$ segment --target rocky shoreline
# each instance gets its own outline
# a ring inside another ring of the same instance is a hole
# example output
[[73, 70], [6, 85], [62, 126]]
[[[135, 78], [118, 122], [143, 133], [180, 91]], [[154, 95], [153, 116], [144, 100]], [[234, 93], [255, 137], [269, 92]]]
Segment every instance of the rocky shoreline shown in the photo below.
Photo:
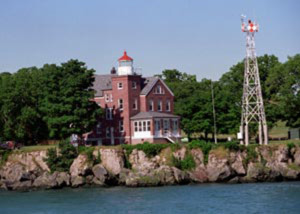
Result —
[[[94, 156], [101, 155], [101, 162], [95, 165], [89, 160], [87, 154], [80, 154], [73, 162], [68, 172], [55, 172], [51, 173], [45, 161], [47, 155], [47, 151], [41, 151], [11, 154], [8, 159], [0, 168], [0, 185], [1, 189], [12, 190], [17, 190], [54, 189], [66, 187], [95, 186], [114, 186], [121, 185], [131, 187], [174, 185], [193, 183], [225, 182], [230, 183], [262, 182], [269, 181], [300, 180], [300, 146], [295, 146], [291, 148], [284, 144], [280, 145], [264, 146], [255, 147], [253, 151], [245, 150], [232, 150], [221, 147], [211, 150], [206, 157], [200, 148], [196, 148], [190, 149], [185, 146], [181, 146], [175, 150], [169, 147], [164, 149], [154, 156], [147, 156], [143, 150], [133, 149], [129, 155], [121, 147], [111, 148], [102, 148], [98, 149], [93, 152]], [[195, 165], [190, 169], [181, 169], [174, 164], [174, 159], [180, 161], [185, 159], [190, 154]]]

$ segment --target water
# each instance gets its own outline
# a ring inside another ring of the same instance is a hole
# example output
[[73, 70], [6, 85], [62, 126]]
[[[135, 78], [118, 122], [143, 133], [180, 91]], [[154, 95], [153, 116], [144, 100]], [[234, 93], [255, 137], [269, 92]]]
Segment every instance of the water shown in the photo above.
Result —
[[281, 183], [234, 184], [209, 184], [145, 188], [128, 188], [124, 187], [102, 188], [90, 188], [68, 189], [45, 191], [23, 192], [14, 192], [0, 191], [0, 214], [33, 213], [68, 213], [72, 214], [83, 213], [123, 213], [134, 214], [161, 213], [174, 214], [179, 213], [183, 214], [206, 213], [266, 213], [270, 214], [281, 213], [300, 213], [300, 182], [285, 182]]

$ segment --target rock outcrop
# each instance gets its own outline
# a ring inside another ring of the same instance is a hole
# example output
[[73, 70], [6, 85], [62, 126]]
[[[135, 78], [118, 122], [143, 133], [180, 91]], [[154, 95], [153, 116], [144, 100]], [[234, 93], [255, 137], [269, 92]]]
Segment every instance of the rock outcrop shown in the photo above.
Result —
[[[47, 156], [46, 151], [11, 154], [8, 159], [0, 168], [0, 187], [9, 190], [52, 189], [66, 187], [78, 187], [86, 185], [100, 186], [125, 185], [130, 187], [170, 185], [191, 183], [220, 182], [238, 183], [245, 182], [279, 181], [286, 180], [300, 180], [300, 147], [296, 146], [289, 148], [285, 145], [273, 145], [271, 146], [260, 146], [251, 151], [246, 149], [237, 151], [225, 149], [224, 147], [219, 147], [210, 151], [209, 155], [204, 155], [200, 148], [189, 149], [184, 146], [177, 149], [166, 148], [159, 154], [152, 156], [147, 156], [144, 151], [135, 149], [129, 154], [125, 155], [125, 151], [119, 148], [104, 148], [94, 151], [94, 157], [101, 155], [101, 162], [94, 165], [93, 161], [88, 160], [87, 155], [83, 154], [78, 155], [74, 160], [68, 172], [50, 172], [49, 168], [44, 160]], [[181, 167], [178, 163], [185, 163], [186, 159], [191, 156], [194, 162], [191, 168]], [[175, 159], [178, 165], [172, 163]]]

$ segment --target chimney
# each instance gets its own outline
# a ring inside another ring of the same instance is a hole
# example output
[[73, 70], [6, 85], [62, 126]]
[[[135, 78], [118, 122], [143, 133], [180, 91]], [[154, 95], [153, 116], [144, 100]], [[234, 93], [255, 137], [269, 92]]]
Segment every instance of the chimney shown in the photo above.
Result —
[[116, 74], [116, 70], [114, 66], [111, 70], [111, 74]]

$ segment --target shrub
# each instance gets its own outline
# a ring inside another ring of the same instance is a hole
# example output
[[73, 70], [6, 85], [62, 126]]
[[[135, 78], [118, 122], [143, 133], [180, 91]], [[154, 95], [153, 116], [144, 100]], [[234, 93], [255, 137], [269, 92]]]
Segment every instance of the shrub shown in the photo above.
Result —
[[204, 162], [207, 163], [208, 161], [209, 152], [214, 148], [216, 147], [216, 145], [209, 142], [202, 141], [196, 140], [191, 141], [188, 145], [189, 150], [190, 149], [199, 148], [201, 149], [204, 155]]
[[189, 170], [195, 168], [196, 164], [192, 155], [191, 154], [187, 154], [183, 160], [180, 160], [173, 156], [172, 157], [172, 162], [175, 167], [182, 170]]
[[246, 164], [246, 166], [249, 162], [253, 161], [251, 162], [255, 162], [257, 160], [258, 156], [258, 154], [255, 149], [256, 149], [257, 145], [248, 145], [250, 146], [246, 147], [247, 152], [247, 156], [244, 160], [244, 164]]
[[236, 142], [226, 142], [225, 144], [224, 142], [224, 147], [229, 150], [232, 151], [239, 151], [240, 149], [240, 147], [238, 143]]
[[292, 157], [292, 149], [296, 147], [294, 143], [290, 142], [291, 143], [287, 143], [288, 153], [289, 156]]
[[[87, 158], [88, 161], [92, 163], [94, 163], [96, 159], [93, 154], [94, 150], [94, 147], [92, 147], [80, 146], [79, 149], [78, 148], [80, 154], [86, 154]], [[99, 152], [98, 156], [100, 154]]]
[[125, 149], [128, 156], [129, 158], [129, 156], [134, 149], [140, 150], [144, 152], [145, 153], [147, 157], [152, 157], [160, 153], [160, 151], [169, 146], [166, 144], [151, 144], [148, 142], [146, 142], [142, 144], [132, 145], [122, 145], [123, 149]]
[[12, 152], [13, 151], [9, 150], [0, 149], [0, 165], [4, 164], [7, 160], [9, 156]]
[[59, 148], [59, 156], [56, 148], [51, 148], [47, 150], [47, 156], [48, 156], [45, 160], [51, 171], [51, 172], [58, 171], [69, 171], [69, 169], [74, 160], [77, 156], [78, 154], [75, 147], [73, 145], [72, 146], [68, 140], [63, 140], [61, 141], [60, 141], [58, 146]]

